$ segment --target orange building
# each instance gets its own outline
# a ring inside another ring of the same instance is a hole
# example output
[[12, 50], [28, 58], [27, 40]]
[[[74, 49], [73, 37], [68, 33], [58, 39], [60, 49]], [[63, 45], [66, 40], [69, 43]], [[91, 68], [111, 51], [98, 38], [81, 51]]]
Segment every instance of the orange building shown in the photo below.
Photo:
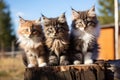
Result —
[[[98, 59], [110, 60], [114, 60], [115, 58], [115, 33], [114, 24], [110, 24], [106, 25], [102, 25], [101, 28], [100, 36], [98, 40], [99, 46], [100, 46], [99, 55]], [[119, 31], [120, 33], [120, 28]]]

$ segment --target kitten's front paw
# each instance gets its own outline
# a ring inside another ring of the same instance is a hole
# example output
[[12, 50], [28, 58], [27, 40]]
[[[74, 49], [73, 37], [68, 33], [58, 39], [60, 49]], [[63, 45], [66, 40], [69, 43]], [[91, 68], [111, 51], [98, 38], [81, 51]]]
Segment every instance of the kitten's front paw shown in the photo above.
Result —
[[84, 64], [93, 64], [93, 60], [85, 60]]
[[51, 66], [57, 66], [58, 64], [58, 60], [56, 56], [53, 55], [49, 57], [49, 61], [48, 65]]
[[70, 64], [69, 61], [65, 60], [65, 61], [60, 62], [60, 65], [69, 65]]
[[38, 67], [42, 67], [47, 66], [47, 63], [41, 63], [43, 64], [39, 64]]
[[75, 65], [80, 65], [81, 63], [81, 61], [77, 60], [76, 60], [72, 63]]
[[49, 62], [48, 65], [49, 66], [58, 66], [58, 63], [53, 63]]
[[61, 56], [60, 59], [60, 65], [69, 65], [71, 63], [67, 60], [66, 56]]
[[32, 64], [28, 64], [28, 68], [36, 67], [36, 65]]

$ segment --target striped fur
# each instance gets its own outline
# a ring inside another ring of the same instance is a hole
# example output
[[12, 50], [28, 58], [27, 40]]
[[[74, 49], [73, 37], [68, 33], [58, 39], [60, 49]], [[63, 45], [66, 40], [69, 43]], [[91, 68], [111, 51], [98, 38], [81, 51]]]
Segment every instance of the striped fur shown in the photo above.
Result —
[[[44, 30], [46, 41], [47, 42], [45, 42], [48, 49], [49, 49], [50, 55], [55, 55], [58, 61], [57, 61], [56, 65], [62, 64], [60, 61], [60, 59], [61, 55], [65, 54], [66, 56], [66, 52], [68, 48], [69, 42], [69, 32], [68, 34], [69, 30], [68, 25], [66, 21], [65, 14], [62, 14], [62, 15], [56, 18], [48, 18], [43, 15], [43, 20]], [[52, 64], [53, 66], [52, 62], [50, 65]]]
[[[92, 7], [91, 9], [84, 11], [77, 11], [73, 9], [72, 10], [72, 23], [71, 28], [72, 26], [71, 33], [71, 44], [72, 48], [70, 48], [74, 50], [75, 59], [74, 60], [80, 61], [80, 63], [88, 64], [93, 63], [93, 60], [96, 59], [97, 59], [98, 53], [98, 47], [97, 38], [99, 37], [100, 27], [98, 26], [98, 22], [95, 12], [95, 7]], [[78, 59], [76, 55], [80, 55], [78, 57]]]

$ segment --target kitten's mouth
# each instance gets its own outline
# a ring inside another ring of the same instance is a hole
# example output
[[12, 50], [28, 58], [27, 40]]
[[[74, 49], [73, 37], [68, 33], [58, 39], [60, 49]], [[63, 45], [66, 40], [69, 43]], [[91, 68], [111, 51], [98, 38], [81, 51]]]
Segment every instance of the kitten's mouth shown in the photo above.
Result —
[[79, 28], [82, 32], [83, 31], [85, 27], [81, 27]]
[[61, 39], [58, 37], [54, 37], [54, 39]]
[[54, 36], [53, 39], [55, 40], [56, 39], [60, 39], [60, 37], [56, 36]]

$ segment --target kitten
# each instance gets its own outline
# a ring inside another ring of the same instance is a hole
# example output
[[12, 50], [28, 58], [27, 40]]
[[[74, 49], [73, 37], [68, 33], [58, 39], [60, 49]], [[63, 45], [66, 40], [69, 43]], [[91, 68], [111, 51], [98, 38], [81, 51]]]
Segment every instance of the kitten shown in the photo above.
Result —
[[85, 64], [89, 64], [93, 63], [93, 60], [97, 58], [98, 54], [98, 46], [97, 39], [99, 35], [100, 29], [99, 25], [98, 27], [98, 22], [95, 12], [95, 8], [94, 5], [91, 9], [84, 11], [77, 11], [73, 9], [72, 10], [72, 23], [71, 28], [72, 26], [71, 33], [71, 50], [72, 48], [74, 55], [75, 53], [74, 58], [75, 61], [72, 63], [77, 64], [83, 63]]
[[64, 12], [61, 16], [54, 18], [48, 18], [43, 15], [42, 14], [43, 20], [44, 30], [46, 41], [46, 43], [45, 41], [47, 47], [49, 50], [50, 55], [49, 58], [49, 65], [65, 65], [69, 64], [68, 59], [67, 61], [67, 56], [66, 56], [69, 43], [69, 30], [65, 15], [65, 14]]
[[[34, 67], [38, 65], [40, 67], [46, 66], [47, 65], [46, 62], [46, 55], [44, 51], [44, 39], [43, 41], [44, 35], [42, 31], [42, 27], [40, 23], [41, 20], [40, 19], [38, 20], [24, 20], [21, 16], [20, 18], [18, 32], [18, 42], [20, 43], [20, 47], [24, 49], [25, 50], [25, 54], [27, 58], [28, 62], [28, 65], [26, 66], [30, 67]], [[24, 59], [25, 61], [25, 58]]]

